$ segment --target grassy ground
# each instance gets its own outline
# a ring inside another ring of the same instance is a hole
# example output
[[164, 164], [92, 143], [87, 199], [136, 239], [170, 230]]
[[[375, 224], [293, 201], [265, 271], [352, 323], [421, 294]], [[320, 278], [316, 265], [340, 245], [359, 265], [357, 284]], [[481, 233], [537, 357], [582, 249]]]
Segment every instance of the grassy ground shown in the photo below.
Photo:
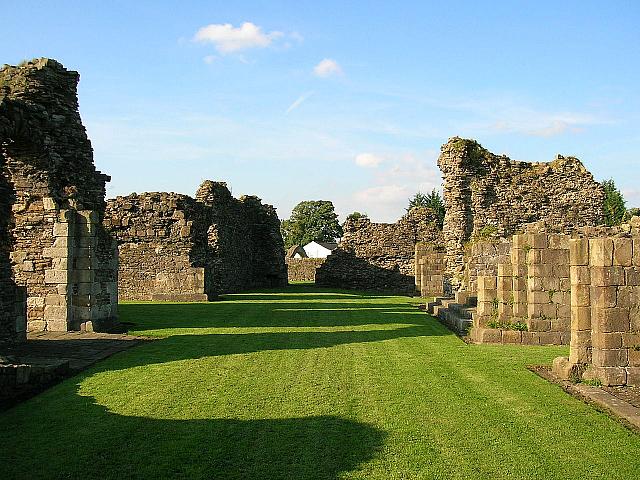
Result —
[[121, 305], [121, 319], [135, 323], [134, 331], [160, 339], [117, 355], [0, 416], [3, 445], [0, 449], [0, 478], [114, 478], [327, 479], [500, 478], [574, 479], [585, 478], [631, 479], [640, 476], [640, 437], [524, 369], [527, 363], [550, 363], [555, 356], [568, 353], [564, 347], [468, 346], [427, 315], [416, 310], [406, 298], [335, 292], [297, 285], [283, 291], [230, 295], [220, 302], [205, 304], [142, 303]]

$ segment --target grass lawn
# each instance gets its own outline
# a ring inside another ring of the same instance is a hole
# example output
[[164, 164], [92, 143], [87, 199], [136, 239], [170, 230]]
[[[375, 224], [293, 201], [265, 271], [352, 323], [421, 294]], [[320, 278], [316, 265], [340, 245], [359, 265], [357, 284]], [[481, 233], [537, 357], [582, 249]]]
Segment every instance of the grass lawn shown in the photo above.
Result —
[[298, 285], [284, 290], [225, 296], [223, 301], [205, 304], [132, 303], [121, 305], [121, 320], [135, 323], [134, 332], [160, 338], [115, 356], [11, 410], [1, 413], [0, 479], [77, 478], [123, 479], [128, 478], [310, 479], [341, 478], [382, 479], [444, 478], [633, 479], [640, 477], [640, 436], [527, 371], [524, 365], [550, 363], [554, 357], [567, 353], [567, 347], [468, 346], [404, 297], [362, 295]]

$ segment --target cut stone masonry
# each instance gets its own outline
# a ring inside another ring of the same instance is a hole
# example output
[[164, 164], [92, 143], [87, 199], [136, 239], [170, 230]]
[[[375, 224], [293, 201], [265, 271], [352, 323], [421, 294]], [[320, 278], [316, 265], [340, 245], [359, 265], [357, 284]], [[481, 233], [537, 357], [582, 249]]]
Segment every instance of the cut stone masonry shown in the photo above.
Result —
[[[28, 330], [50, 330], [109, 329], [117, 318], [117, 258], [114, 244], [101, 225], [104, 208], [105, 184], [110, 178], [95, 169], [91, 145], [80, 119], [76, 89], [79, 75], [53, 60], [41, 59], [14, 66], [5, 65], [0, 71], [0, 207], [3, 212], [0, 259], [0, 289], [12, 283], [26, 289], [26, 320]], [[24, 338], [24, 330], [14, 303], [13, 314], [2, 314], [4, 336]], [[11, 274], [7, 280], [7, 253], [11, 261]]]

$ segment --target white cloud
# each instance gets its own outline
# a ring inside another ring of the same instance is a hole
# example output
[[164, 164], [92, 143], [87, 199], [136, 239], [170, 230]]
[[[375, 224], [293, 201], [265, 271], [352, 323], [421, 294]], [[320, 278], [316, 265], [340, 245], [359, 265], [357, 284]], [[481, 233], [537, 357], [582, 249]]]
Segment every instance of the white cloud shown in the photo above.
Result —
[[369, 153], [359, 153], [355, 158], [355, 162], [358, 166], [365, 167], [372, 167], [370, 168], [376, 167], [383, 161], [382, 157]]
[[260, 27], [250, 22], [245, 22], [239, 27], [235, 27], [231, 24], [210, 24], [199, 29], [194, 36], [193, 40], [202, 43], [212, 43], [220, 53], [225, 54], [253, 48], [264, 48], [269, 46], [273, 40], [283, 36], [283, 32], [275, 31], [264, 33]]
[[395, 184], [385, 185], [371, 187], [357, 192], [353, 195], [356, 200], [365, 204], [372, 203], [376, 204], [385, 203], [395, 203], [400, 200], [406, 200], [410, 194], [408, 189], [404, 186]]
[[316, 65], [313, 70], [315, 75], [321, 77], [325, 78], [334, 75], [340, 75], [343, 73], [342, 69], [338, 63], [334, 59], [325, 58]]
[[290, 105], [289, 106], [285, 112], [285, 115], [289, 114], [292, 111], [296, 109], [303, 103], [311, 96], [315, 93], [313, 92], [309, 92], [300, 96]]
[[207, 64], [211, 64], [215, 62], [216, 61], [218, 57], [214, 55], [206, 55], [208, 56], [203, 57], [203, 61]]

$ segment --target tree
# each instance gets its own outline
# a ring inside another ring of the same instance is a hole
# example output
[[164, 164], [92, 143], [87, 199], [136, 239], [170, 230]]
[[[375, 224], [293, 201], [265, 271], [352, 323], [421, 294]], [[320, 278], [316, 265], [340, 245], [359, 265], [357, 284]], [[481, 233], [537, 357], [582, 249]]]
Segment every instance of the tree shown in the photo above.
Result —
[[441, 196], [434, 188], [431, 193], [425, 194], [421, 192], [416, 193], [409, 201], [407, 212], [408, 212], [415, 207], [426, 207], [432, 210], [436, 217], [439, 228], [442, 229], [443, 227], [445, 212], [445, 207]]
[[360, 219], [367, 219], [369, 218], [367, 214], [356, 211], [355, 211], [348, 215], [347, 214], [346, 220], [348, 221], [352, 221]]
[[627, 210], [624, 219], [625, 222], [630, 221], [632, 217], [636, 216], [640, 216], [640, 208], [635, 207]]
[[341, 237], [343, 232], [334, 209], [334, 204], [330, 201], [304, 201], [295, 206], [289, 219], [281, 222], [281, 230], [286, 248], [296, 245], [305, 245], [312, 241], [324, 241], [333, 242], [337, 238]]
[[603, 205], [604, 219], [606, 226], [612, 226], [619, 225], [624, 219], [626, 212], [625, 201], [620, 191], [616, 187], [613, 178], [602, 182], [605, 194]]

